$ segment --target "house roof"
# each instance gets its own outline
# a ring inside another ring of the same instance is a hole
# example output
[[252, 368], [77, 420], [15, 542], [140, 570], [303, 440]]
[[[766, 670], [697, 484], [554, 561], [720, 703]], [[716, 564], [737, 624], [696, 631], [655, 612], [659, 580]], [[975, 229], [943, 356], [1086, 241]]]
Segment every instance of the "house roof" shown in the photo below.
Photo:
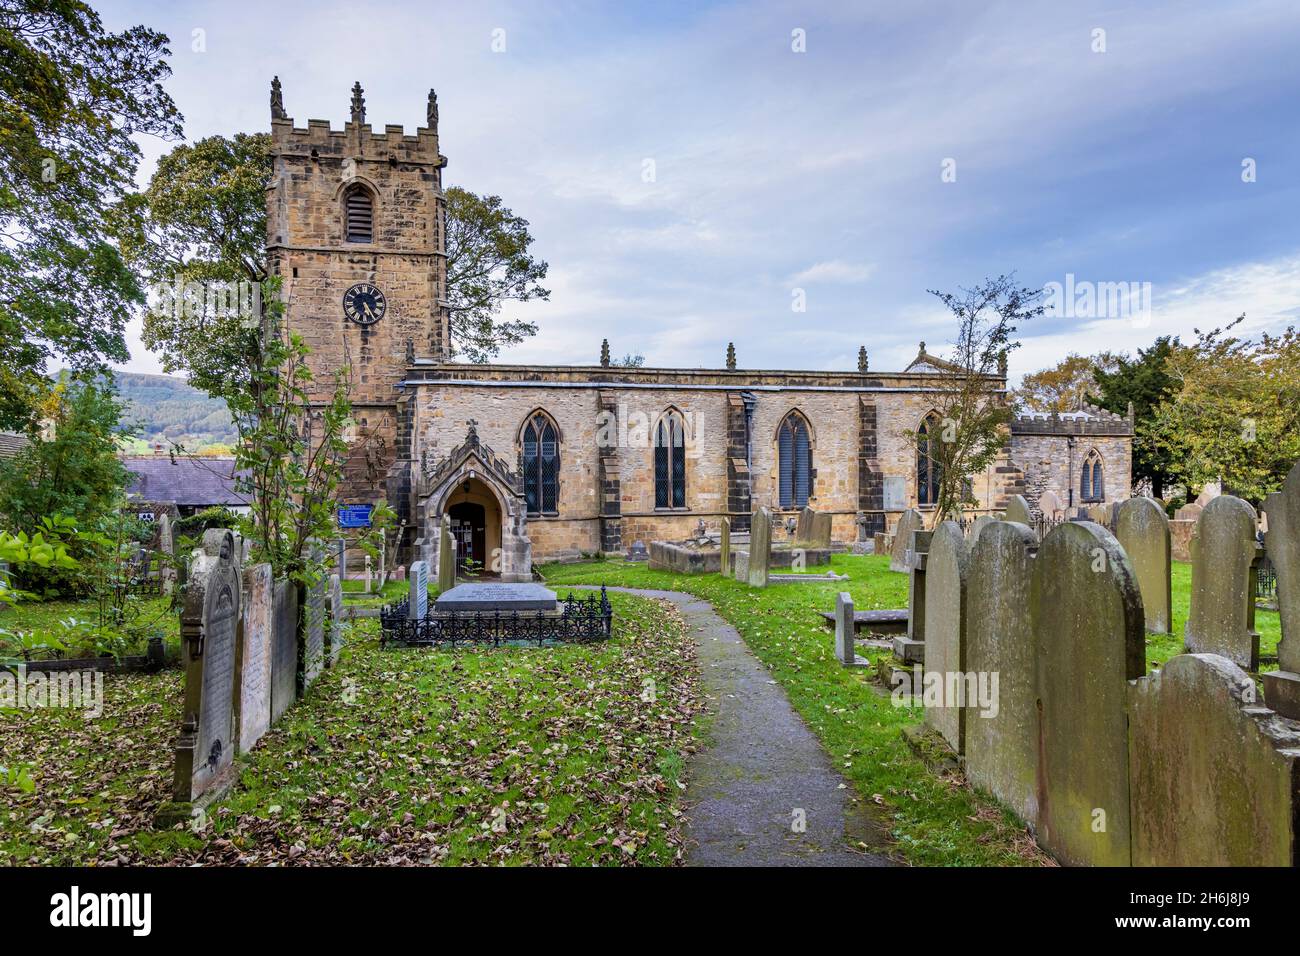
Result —
[[0, 431], [0, 458], [13, 458], [29, 444], [29, 438], [19, 433]]
[[156, 455], [123, 457], [123, 464], [134, 476], [128, 488], [128, 497], [158, 502], [172, 502], [179, 506], [209, 507], [214, 506], [243, 506], [248, 504], [247, 498], [236, 489], [236, 476], [233, 457], [190, 458]]

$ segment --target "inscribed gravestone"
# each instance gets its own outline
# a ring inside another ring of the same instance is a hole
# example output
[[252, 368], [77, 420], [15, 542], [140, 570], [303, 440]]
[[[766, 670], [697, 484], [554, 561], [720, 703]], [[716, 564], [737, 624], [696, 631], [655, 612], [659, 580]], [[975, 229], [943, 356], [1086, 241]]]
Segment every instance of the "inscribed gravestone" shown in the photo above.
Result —
[[1014, 494], [1009, 497], [1005, 513], [1005, 520], [1028, 525], [1033, 524], [1029, 503], [1022, 495]]
[[318, 571], [314, 580], [304, 588], [304, 606], [302, 610], [303, 628], [300, 644], [301, 658], [301, 692], [303, 695], [324, 669], [325, 655], [324, 635], [326, 620], [326, 602], [327, 582], [322, 567]]
[[759, 587], [767, 587], [769, 580], [769, 574], [771, 539], [771, 513], [765, 506], [755, 514], [751, 522], [751, 530], [747, 577], [750, 586]]
[[1171, 659], [1161, 669], [1130, 687], [1130, 757], [1133, 858], [1134, 866], [1292, 866], [1295, 839], [1297, 759], [1300, 755], [1300, 725], [1253, 704], [1255, 687], [1249, 675], [1221, 656], [1184, 654]]
[[329, 582], [328, 597], [328, 615], [326, 664], [332, 667], [338, 662], [342, 647], [343, 623], [343, 605], [341, 581], [337, 575], [332, 575]]
[[275, 723], [292, 704], [297, 696], [299, 601], [299, 588], [288, 580], [279, 580], [274, 583], [274, 598], [271, 679], [271, 724]]
[[1127, 553], [1136, 573], [1143, 601], [1146, 630], [1164, 635], [1172, 632], [1171, 565], [1171, 541], [1168, 517], [1154, 500], [1143, 496], [1122, 501], [1116, 511], [1116, 538]]
[[1145, 673], [1145, 634], [1140, 592], [1129, 560], [1111, 533], [1093, 522], [1060, 524], [1045, 536], [1036, 558], [1031, 584], [1036, 653], [1036, 683], [1041, 704], [1039, 731], [1040, 777], [1038, 832], [1040, 844], [1066, 865], [1129, 865], [1129, 807], [1126, 702], [1127, 682]]
[[261, 563], [248, 568], [243, 571], [242, 624], [239, 638], [236, 675], [237, 687], [234, 698], [237, 705], [235, 739], [241, 753], [251, 749], [270, 726], [272, 711], [272, 649], [274, 625], [274, 593], [271, 564]]
[[748, 552], [740, 551], [735, 551], [733, 560], [734, 568], [734, 578], [737, 582], [744, 583], [748, 582], [749, 557]]
[[174, 801], [191, 802], [217, 783], [232, 764], [235, 748], [231, 738], [236, 647], [240, 610], [240, 582], [234, 555], [235, 543], [231, 531], [211, 528], [204, 534], [202, 550], [190, 572], [181, 624], [181, 642], [185, 667], [185, 696], [182, 729], [175, 746]]
[[428, 587], [428, 564], [423, 561], [414, 561], [410, 567], [410, 578], [408, 608], [409, 619], [420, 621], [427, 617]]
[[164, 512], [159, 519], [158, 546], [159, 554], [158, 571], [162, 595], [171, 595], [175, 588], [176, 576], [174, 535], [170, 515]]
[[1220, 654], [1241, 667], [1258, 670], [1259, 635], [1255, 628], [1255, 563], [1258, 557], [1256, 512], [1248, 502], [1233, 496], [1222, 495], [1215, 498], [1206, 506], [1198, 520], [1191, 544], [1192, 568], [1192, 588], [1190, 612], [1185, 629], [1185, 641], [1188, 652]]
[[1265, 691], [1269, 706], [1291, 718], [1300, 718], [1300, 462], [1290, 470], [1281, 491], [1268, 495], [1264, 504], [1267, 521], [1265, 545], [1268, 556], [1276, 572], [1278, 604], [1281, 627], [1281, 640], [1278, 646], [1279, 672], [1264, 675]]
[[1065, 507], [1058, 496], [1052, 490], [1047, 490], [1039, 497], [1038, 508], [1043, 517], [1047, 519], [1059, 519], [1064, 515]]
[[724, 517], [721, 522], [720, 543], [720, 572], [724, 577], [729, 575], [731, 571], [730, 562], [730, 538], [731, 524], [729, 518]]
[[902, 573], [908, 572], [906, 556], [907, 551], [912, 545], [912, 532], [925, 530], [924, 520], [920, 512], [914, 509], [908, 509], [900, 518], [895, 530], [891, 553], [890, 570]]
[[932, 534], [926, 564], [925, 605], [925, 661], [926, 681], [942, 681], [945, 691], [939, 706], [929, 706], [929, 693], [925, 713], [926, 723], [938, 731], [957, 754], [963, 753], [965, 718], [961, 700], [948, 694], [961, 686], [965, 671], [965, 652], [967, 601], [968, 550], [964, 533], [956, 522], [944, 520]]
[[439, 591], [447, 591], [455, 586], [455, 543], [450, 530], [450, 518], [445, 516], [441, 523], [437, 561], [437, 582]]
[[824, 513], [820, 513], [807, 506], [800, 511], [795, 536], [795, 546], [807, 549], [824, 549], [830, 547], [832, 515]]
[[971, 705], [967, 707], [965, 733], [965, 765], [970, 781], [997, 796], [1027, 822], [1038, 817], [1037, 787], [1038, 737], [1036, 650], [1031, 604], [1033, 564], [1037, 543], [1035, 533], [1021, 523], [991, 522], [980, 531], [970, 555], [967, 591], [967, 637], [966, 668], [974, 674], [998, 674], [997, 713]]

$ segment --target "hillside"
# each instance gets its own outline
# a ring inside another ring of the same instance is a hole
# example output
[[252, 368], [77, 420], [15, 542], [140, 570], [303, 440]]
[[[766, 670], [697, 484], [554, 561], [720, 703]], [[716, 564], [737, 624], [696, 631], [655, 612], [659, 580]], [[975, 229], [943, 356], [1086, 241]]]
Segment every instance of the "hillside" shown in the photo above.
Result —
[[151, 443], [157, 441], [181, 444], [193, 450], [212, 444], [234, 444], [236, 434], [224, 400], [211, 398], [182, 379], [164, 375], [117, 372], [116, 379], [120, 395], [129, 405], [123, 420], [141, 440]]

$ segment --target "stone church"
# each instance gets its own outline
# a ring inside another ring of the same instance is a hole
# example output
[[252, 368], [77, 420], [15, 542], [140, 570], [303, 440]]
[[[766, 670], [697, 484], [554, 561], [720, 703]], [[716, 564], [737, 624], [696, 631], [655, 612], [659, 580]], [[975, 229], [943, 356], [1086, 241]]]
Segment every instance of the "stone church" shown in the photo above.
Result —
[[[593, 364], [546, 366], [456, 363], [453, 357], [446, 286], [444, 170], [436, 95], [429, 91], [426, 124], [409, 133], [400, 125], [370, 126], [360, 85], [353, 86], [350, 120], [339, 130], [316, 118], [299, 128], [286, 113], [278, 78], [270, 95], [273, 172], [267, 193], [269, 264], [283, 280], [288, 327], [306, 340], [321, 398], [339, 369], [348, 368], [356, 428], [341, 503], [389, 502], [402, 519], [401, 558], [435, 560], [441, 522], [449, 522], [461, 554], [508, 580], [526, 578], [535, 563], [601, 552], [622, 553], [637, 541], [687, 538], [701, 523], [714, 532], [724, 516], [745, 531], [752, 513], [765, 505], [783, 520], [807, 505], [832, 515], [832, 537], [845, 543], [891, 527], [906, 508], [932, 508], [936, 475], [911, 434], [936, 431], [932, 384], [943, 363], [921, 346], [914, 361], [896, 373], [871, 369], [865, 346], [854, 370], [749, 369], [731, 345], [714, 369], [623, 368], [610, 364], [608, 347], [593, 342]], [[1085, 407], [1069, 414], [1015, 417], [1002, 458], [970, 482], [982, 510], [999, 509], [1013, 492], [1037, 502], [1050, 491], [1068, 509], [1130, 496], [1132, 419]], [[995, 384], [1005, 391], [1005, 369]]]

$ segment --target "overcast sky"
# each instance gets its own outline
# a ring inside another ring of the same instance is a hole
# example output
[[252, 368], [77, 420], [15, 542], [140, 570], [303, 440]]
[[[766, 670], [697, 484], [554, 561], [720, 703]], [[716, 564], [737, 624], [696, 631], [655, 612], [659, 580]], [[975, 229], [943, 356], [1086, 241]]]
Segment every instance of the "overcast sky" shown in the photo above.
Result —
[[[954, 328], [926, 289], [948, 290], [1014, 269], [1024, 284], [1150, 282], [1151, 313], [1107, 316], [1070, 308], [1024, 326], [1012, 376], [1053, 364], [1069, 350], [1134, 349], [1165, 333], [1189, 336], [1246, 312], [1250, 328], [1281, 328], [1300, 317], [1300, 5], [1293, 0], [1114, 3], [598, 3], [140, 2], [94, 1], [111, 29], [142, 22], [172, 37], [170, 92], [184, 115], [186, 138], [269, 129], [268, 90], [273, 73], [281, 77], [286, 110], [301, 127], [311, 118], [346, 121], [351, 83], [361, 80], [371, 124], [422, 125], [427, 90], [437, 88], [448, 183], [497, 195], [531, 223], [536, 253], [550, 263], [551, 301], [507, 309], [540, 324], [540, 335], [501, 357], [512, 362], [595, 364], [603, 336], [616, 354], [640, 353], [654, 366], [722, 366], [727, 341], [735, 341], [741, 368], [854, 369], [859, 345], [867, 345], [874, 370], [901, 369], [916, 354], [918, 339], [943, 352]], [[139, 342], [137, 324], [131, 334], [134, 371], [160, 370]], [[150, 140], [142, 182], [167, 145]], [[807, 311], [792, 310], [801, 289]]]

